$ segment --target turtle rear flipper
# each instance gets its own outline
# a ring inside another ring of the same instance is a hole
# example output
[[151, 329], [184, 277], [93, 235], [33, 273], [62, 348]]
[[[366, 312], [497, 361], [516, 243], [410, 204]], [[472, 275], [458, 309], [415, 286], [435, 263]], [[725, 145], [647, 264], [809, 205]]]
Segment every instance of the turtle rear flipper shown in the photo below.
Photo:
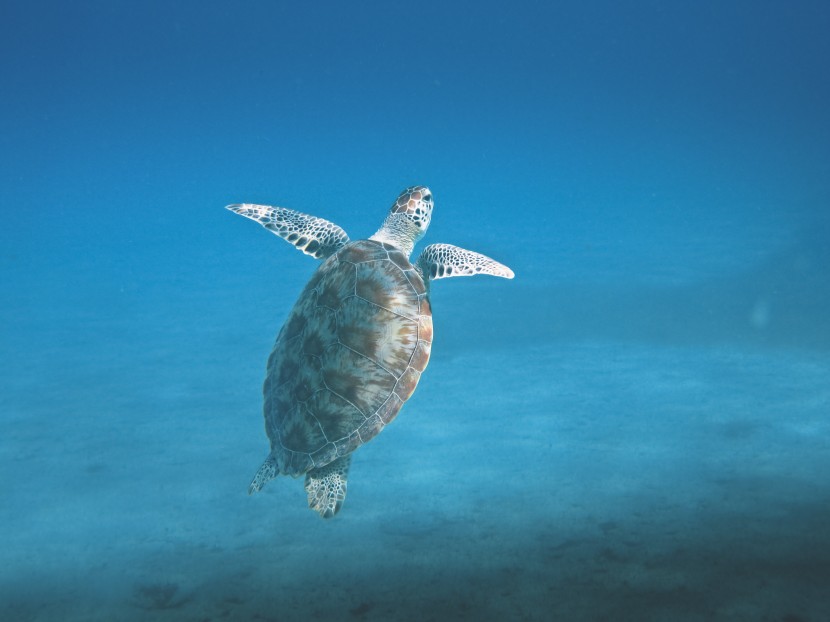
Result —
[[318, 512], [322, 518], [331, 518], [339, 511], [346, 496], [348, 472], [351, 458], [350, 454], [335, 460], [327, 465], [307, 472], [305, 480], [305, 489], [308, 495], [308, 503], [310, 508]]
[[264, 485], [270, 480], [275, 478], [277, 474], [277, 468], [276, 461], [273, 455], [269, 455], [259, 469], [248, 488], [248, 495], [252, 494], [261, 490]]

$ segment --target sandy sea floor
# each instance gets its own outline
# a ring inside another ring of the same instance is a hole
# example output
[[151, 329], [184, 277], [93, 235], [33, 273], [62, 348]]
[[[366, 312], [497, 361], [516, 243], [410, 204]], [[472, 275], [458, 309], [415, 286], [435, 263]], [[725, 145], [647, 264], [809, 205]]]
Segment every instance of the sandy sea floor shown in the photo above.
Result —
[[435, 357], [415, 396], [390, 428], [355, 455], [345, 509], [331, 522], [307, 510], [301, 481], [278, 479], [252, 498], [244, 490], [267, 450], [259, 413], [257, 365], [234, 366], [217, 353], [196, 371], [164, 376], [158, 368], [66, 370], [57, 380], [64, 388], [81, 384], [87, 389], [62, 395], [59, 413], [51, 395], [7, 395], [6, 406], [13, 414], [2, 447], [4, 503], [0, 515], [5, 536], [0, 559], [0, 618], [19, 622], [57, 620], [499, 620], [765, 620], [780, 622], [824, 620], [830, 610], [830, 443], [830, 360], [808, 351], [756, 351], [726, 347], [659, 347], [620, 342], [583, 341]]

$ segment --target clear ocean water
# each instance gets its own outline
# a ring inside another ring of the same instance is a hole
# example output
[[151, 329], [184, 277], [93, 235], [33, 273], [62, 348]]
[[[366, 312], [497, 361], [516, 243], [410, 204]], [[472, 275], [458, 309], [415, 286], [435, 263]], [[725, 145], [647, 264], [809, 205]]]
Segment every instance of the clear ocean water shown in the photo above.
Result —
[[[7, 2], [0, 3], [0, 210], [0, 619], [9, 622], [175, 620], [728, 620], [803, 622], [830, 620], [830, 4], [822, 1], [440, 2]], [[485, 253], [512, 267], [516, 279], [444, 279], [432, 286], [435, 337], [432, 360], [414, 396], [387, 430], [355, 453], [344, 510], [327, 522], [308, 510], [301, 480], [280, 478], [252, 497], [245, 489], [268, 450], [262, 419], [261, 385], [274, 337], [316, 264], [276, 237], [222, 208], [237, 201], [281, 205], [333, 220], [355, 239], [374, 233], [400, 189], [429, 184], [436, 202], [425, 243], [448, 242]]]

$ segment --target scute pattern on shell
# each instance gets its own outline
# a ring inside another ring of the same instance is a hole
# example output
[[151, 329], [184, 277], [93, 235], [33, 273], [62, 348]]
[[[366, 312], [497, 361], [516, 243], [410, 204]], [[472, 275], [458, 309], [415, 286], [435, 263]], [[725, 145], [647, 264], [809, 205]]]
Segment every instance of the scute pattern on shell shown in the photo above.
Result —
[[412, 394], [429, 360], [432, 338], [431, 309], [424, 281], [404, 254], [391, 245], [369, 240], [348, 243], [323, 263], [304, 289], [279, 335], [269, 358], [266, 378], [263, 389], [266, 427], [279, 473], [297, 476], [349, 453], [378, 434], [397, 414], [403, 404]]

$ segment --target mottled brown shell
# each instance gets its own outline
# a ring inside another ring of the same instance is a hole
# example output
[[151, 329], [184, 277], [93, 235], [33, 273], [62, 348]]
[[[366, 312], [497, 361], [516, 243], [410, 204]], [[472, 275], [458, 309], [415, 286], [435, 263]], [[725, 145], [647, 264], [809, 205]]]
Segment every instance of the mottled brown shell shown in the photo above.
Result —
[[269, 358], [263, 391], [266, 429], [279, 472], [296, 476], [349, 453], [378, 434], [397, 414], [403, 404], [412, 394], [429, 360], [432, 338], [432, 320], [428, 294], [423, 280], [404, 254], [389, 244], [364, 240], [347, 244], [321, 265], [300, 296], [281, 331]]

